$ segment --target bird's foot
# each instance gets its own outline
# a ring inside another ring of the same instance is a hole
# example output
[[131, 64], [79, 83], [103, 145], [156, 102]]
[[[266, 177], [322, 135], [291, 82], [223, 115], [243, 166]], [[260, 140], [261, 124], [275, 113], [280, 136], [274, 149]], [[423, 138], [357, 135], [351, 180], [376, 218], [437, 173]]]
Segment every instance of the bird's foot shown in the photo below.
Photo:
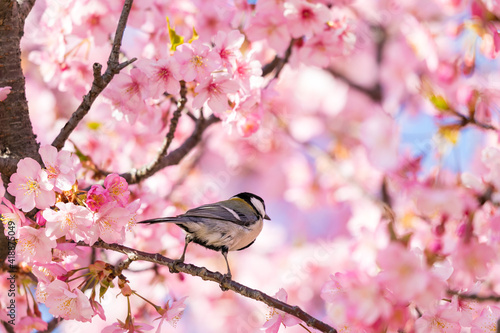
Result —
[[179, 270], [177, 269], [177, 265], [184, 262], [184, 260], [180, 259], [176, 259], [178, 260], [174, 260], [172, 267], [169, 267], [170, 274], [171, 273], [179, 273]]
[[230, 273], [223, 275], [223, 279], [221, 280], [220, 287], [222, 291], [227, 291], [228, 289], [225, 285], [229, 284], [232, 280], [232, 277]]

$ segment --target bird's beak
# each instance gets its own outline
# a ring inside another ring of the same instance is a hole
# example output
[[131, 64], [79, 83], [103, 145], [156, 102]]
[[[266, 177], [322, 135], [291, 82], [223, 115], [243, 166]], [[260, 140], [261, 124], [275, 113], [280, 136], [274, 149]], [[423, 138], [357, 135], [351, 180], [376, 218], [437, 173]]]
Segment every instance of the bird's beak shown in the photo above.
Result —
[[269, 216], [266, 214], [264, 217], [264, 219], [271, 220]]

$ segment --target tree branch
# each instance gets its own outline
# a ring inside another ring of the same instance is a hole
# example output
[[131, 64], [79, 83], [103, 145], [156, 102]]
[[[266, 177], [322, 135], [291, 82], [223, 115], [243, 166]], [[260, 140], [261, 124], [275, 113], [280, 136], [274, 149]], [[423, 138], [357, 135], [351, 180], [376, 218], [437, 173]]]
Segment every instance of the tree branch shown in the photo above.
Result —
[[499, 295], [495, 295], [481, 296], [477, 294], [465, 294], [458, 291], [453, 290], [449, 290], [446, 292], [450, 295], [455, 295], [462, 299], [473, 300], [480, 302], [500, 302], [500, 297]]
[[[304, 321], [309, 326], [323, 332], [334, 333], [338, 332], [334, 328], [308, 314], [299, 307], [290, 305], [268, 295], [258, 290], [250, 288], [234, 281], [225, 279], [224, 275], [218, 272], [212, 272], [203, 267], [199, 267], [191, 264], [181, 263], [177, 263], [176, 261], [158, 254], [153, 254], [140, 251], [118, 244], [108, 244], [102, 241], [98, 241], [91, 247], [110, 250], [127, 255], [129, 260], [143, 260], [167, 267], [172, 271], [182, 272], [193, 276], [197, 276], [206, 281], [212, 281], [218, 283], [223, 290], [231, 290], [241, 295], [264, 303], [269, 306], [292, 315]], [[78, 245], [87, 245], [79, 241]]]
[[132, 6], [133, 0], [125, 0], [125, 1], [117, 27], [111, 52], [107, 62], [108, 67], [103, 75], [101, 76], [102, 65], [95, 62], [93, 66], [94, 78], [91, 89], [83, 98], [82, 102], [61, 130], [59, 134], [51, 144], [59, 150], [60, 150], [74, 129], [89, 111], [92, 105], [95, 100], [111, 81], [114, 76], [122, 69], [136, 60], [136, 58], [131, 59], [121, 64], [119, 62], [120, 51], [123, 35], [128, 17]]
[[39, 333], [49, 333], [54, 331], [63, 320], [62, 318], [58, 317], [54, 317], [48, 322], [47, 329], [42, 331], [36, 331]]
[[159, 154], [158, 155], [156, 160], [160, 159], [162, 156], [166, 155], [169, 148], [174, 137], [178, 122], [187, 101], [186, 94], [187, 94], [187, 90], [186, 86], [185, 81], [181, 80], [180, 83], [180, 98], [177, 102], [177, 108], [174, 112], [170, 122], [169, 130], [166, 136], [163, 144]]
[[212, 114], [208, 119], [200, 118], [197, 120], [195, 128], [191, 136], [187, 138], [181, 146], [171, 152], [167, 155], [159, 153], [155, 160], [140, 169], [121, 174], [120, 176], [124, 178], [130, 184], [135, 184], [152, 175], [165, 167], [178, 164], [200, 141], [203, 133], [206, 128], [221, 120]]
[[[366, 87], [358, 84], [354, 82], [343, 74], [339, 72], [332, 68], [327, 68], [326, 71], [327, 71], [338, 79], [342, 80], [345, 83], [351, 88], [356, 90], [368, 96], [373, 102], [380, 103], [383, 98], [383, 93], [381, 84], [378, 78], [377, 81], [372, 87]], [[380, 69], [382, 65], [384, 48], [386, 44], [387, 40], [387, 33], [384, 27], [379, 25], [374, 25], [376, 26], [371, 26], [371, 29], [375, 43], [375, 57], [376, 63]]]
[[378, 103], [382, 101], [382, 89], [380, 84], [378, 81], [373, 87], [365, 87], [354, 82], [348, 78], [344, 75], [332, 68], [325, 69], [325, 70], [348, 85], [349, 87], [358, 91], [366, 95], [374, 102]]
[[287, 49], [283, 58], [280, 58], [280, 57], [276, 55], [274, 59], [269, 63], [263, 66], [262, 69], [262, 76], [264, 77], [268, 75], [274, 71], [276, 69], [275, 73], [274, 78], [277, 78], [279, 75], [284, 66], [288, 61], [290, 57], [292, 50], [293, 44], [295, 43], [295, 39], [292, 39]]
[[[0, 0], [0, 87], [11, 86], [11, 91], [5, 100], [0, 103], [0, 124], [2, 124], [0, 132], [0, 156], [3, 158], [10, 157], [8, 158], [20, 159], [26, 157], [31, 157], [41, 163], [41, 158], [38, 152], [38, 145], [29, 116], [29, 111], [25, 91], [25, 80], [22, 69], [21, 62], [21, 52], [20, 48], [21, 38], [24, 33], [24, 17], [29, 13], [30, 5], [23, 2], [8, 0]], [[0, 169], [2, 176], [9, 177], [16, 170], [8, 169]]]
[[1, 322], [3, 327], [4, 327], [7, 333], [15, 333], [15, 331], [13, 327], [13, 326], [2, 320]]

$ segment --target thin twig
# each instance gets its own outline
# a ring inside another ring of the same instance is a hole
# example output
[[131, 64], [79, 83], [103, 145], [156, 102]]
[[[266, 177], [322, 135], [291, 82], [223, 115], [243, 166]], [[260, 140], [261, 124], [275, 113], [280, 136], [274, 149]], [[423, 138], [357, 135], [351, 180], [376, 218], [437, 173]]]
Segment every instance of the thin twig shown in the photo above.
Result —
[[15, 331], [13, 327], [13, 326], [2, 320], [1, 322], [3, 327], [4, 327], [7, 333], [15, 333]]
[[455, 295], [462, 299], [473, 300], [480, 302], [500, 302], [500, 296], [498, 295], [494, 295], [482, 296], [475, 294], [468, 294], [462, 293], [458, 291], [453, 290], [449, 290], [446, 292], [450, 295]]
[[267, 64], [262, 67], [262, 76], [264, 77], [276, 70], [274, 77], [275, 78], [277, 78], [282, 70], [284, 66], [288, 61], [291, 55], [293, 44], [294, 46], [295, 40], [296, 39], [292, 39], [285, 53], [283, 58], [276, 56], [275, 57], [271, 62]]
[[95, 63], [93, 66], [93, 72], [94, 78], [91, 89], [83, 98], [81, 103], [61, 130], [57, 137], [53, 141], [52, 145], [60, 150], [70, 135], [79, 123], [89, 111], [92, 105], [95, 100], [111, 81], [114, 76], [122, 69], [136, 60], [136, 58], [131, 59], [121, 64], [119, 62], [119, 58], [122, 39], [127, 20], [132, 6], [133, 0], [125, 0], [119, 21], [117, 27], [112, 48], [107, 63], [107, 68], [104, 74], [101, 76], [102, 65]]
[[130, 184], [134, 184], [138, 183], [142, 180], [151, 176], [160, 170], [168, 166], [177, 164], [200, 142], [202, 135], [206, 128], [221, 120], [212, 114], [208, 119], [199, 118], [191, 135], [176, 149], [172, 151], [167, 155], [163, 154], [164, 155], [159, 154], [156, 159], [152, 162], [139, 169], [135, 169], [129, 172], [119, 175], [122, 177]]
[[42, 331], [36, 331], [39, 333], [49, 333], [54, 331], [58, 326], [61, 321], [63, 321], [63, 318], [57, 317], [53, 317], [48, 323], [47, 329]]
[[343, 74], [339, 72], [332, 68], [327, 68], [325, 70], [348, 85], [349, 87], [362, 93], [369, 97], [373, 101], [378, 103], [382, 101], [382, 89], [380, 83], [378, 82], [371, 87], [366, 87], [358, 84], [354, 82]]
[[[133, 255], [136, 260], [143, 260], [167, 267], [171, 270], [199, 277], [206, 281], [212, 281], [218, 283], [223, 290], [231, 290], [241, 295], [264, 303], [271, 307], [282, 311], [292, 315], [302, 320], [305, 324], [322, 332], [334, 333], [338, 332], [334, 328], [310, 315], [297, 306], [290, 305], [268, 295], [258, 290], [250, 288], [234, 281], [225, 279], [225, 275], [218, 272], [212, 272], [203, 267], [199, 267], [191, 264], [179, 263], [172, 259], [163, 256], [159, 254], [154, 254], [148, 253], [117, 244], [108, 244], [102, 241], [98, 241], [92, 247], [110, 250], [126, 254], [130, 259]], [[77, 245], [87, 245], [81, 242]]]
[[167, 134], [162, 147], [159, 154], [158, 154], [157, 158], [161, 158], [162, 156], [166, 155], [169, 148], [174, 137], [178, 122], [187, 101], [186, 94], [187, 94], [187, 90], [186, 86], [185, 81], [181, 80], [180, 83], [180, 96], [181, 96], [177, 102], [177, 108], [174, 112], [170, 122], [169, 130]]
[[[349, 87], [362, 93], [369, 97], [373, 102], [380, 103], [383, 98], [383, 93], [381, 84], [379, 78], [374, 85], [370, 87], [366, 87], [358, 84], [354, 82], [343, 74], [332, 68], [328, 68], [325, 70], [336, 77], [336, 78], [341, 80], [349, 86]], [[375, 41], [375, 59], [377, 64], [379, 68], [382, 66], [384, 49], [387, 41], [387, 33], [383, 26], [376, 25], [371, 27], [372, 34]]]

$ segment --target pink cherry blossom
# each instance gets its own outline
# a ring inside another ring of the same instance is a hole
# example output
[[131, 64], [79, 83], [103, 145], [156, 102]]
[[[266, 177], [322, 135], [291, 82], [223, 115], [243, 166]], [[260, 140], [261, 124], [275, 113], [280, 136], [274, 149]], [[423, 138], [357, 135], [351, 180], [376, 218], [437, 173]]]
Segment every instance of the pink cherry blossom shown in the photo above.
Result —
[[36, 262], [41, 263], [46, 263], [52, 261], [52, 249], [56, 247], [57, 244], [55, 239], [51, 239], [45, 235], [45, 229], [38, 229], [28, 226], [24, 226], [19, 229], [19, 237], [16, 249], [17, 253], [23, 261], [30, 263]]
[[62, 191], [70, 191], [76, 180], [76, 173], [79, 162], [78, 158], [70, 152], [65, 150], [58, 151], [55, 147], [48, 145], [40, 147], [39, 151], [46, 168], [41, 171], [45, 173], [44, 178], [46, 177], [50, 183], [54, 185], [55, 189]]
[[41, 318], [37, 317], [25, 316], [20, 319], [16, 324], [16, 332], [23, 333], [30, 333], [34, 331], [32, 330], [40, 331], [44, 331], [47, 329], [48, 323], [46, 322]]
[[425, 290], [432, 279], [432, 275], [423, 268], [422, 258], [417, 258], [417, 255], [408, 250], [399, 243], [391, 243], [387, 248], [379, 252], [377, 259], [377, 263], [383, 271], [378, 275], [382, 282], [388, 289], [392, 291], [396, 298], [402, 302], [410, 302], [419, 293]]
[[113, 200], [109, 191], [100, 185], [96, 184], [92, 185], [91, 189], [88, 191], [86, 201], [87, 206], [93, 211], [96, 212], [104, 205], [109, 202]]
[[157, 98], [165, 92], [176, 95], [180, 92], [179, 73], [180, 67], [174, 57], [169, 57], [167, 58], [161, 59], [154, 61], [142, 61], [137, 64], [151, 79], [156, 84], [152, 85], [156, 88], [151, 94], [152, 98]]
[[211, 72], [217, 69], [221, 64], [220, 56], [217, 52], [210, 49], [210, 47], [204, 44], [200, 40], [196, 40], [190, 44], [183, 44], [178, 46], [174, 54], [174, 57], [180, 65], [180, 77], [184, 80], [188, 82], [195, 80], [199, 82], [210, 76]]
[[12, 229], [9, 226], [9, 221], [14, 222], [15, 226], [15, 236], [18, 240], [19, 236], [19, 228], [26, 224], [26, 218], [24, 214], [20, 211], [9, 201], [5, 198], [2, 198], [0, 208], [0, 215], [1, 213], [0, 219], [4, 225], [4, 232], [7, 237], [8, 231]]
[[336, 325], [345, 325], [349, 326], [353, 323], [367, 326], [372, 325], [379, 320], [389, 318], [391, 314], [391, 307], [389, 301], [385, 295], [385, 289], [381, 286], [375, 283], [376, 279], [373, 279], [363, 272], [350, 271], [346, 273], [337, 273], [331, 276], [331, 280], [324, 285], [321, 291], [321, 296], [329, 305], [330, 317]]
[[43, 216], [46, 220], [46, 231], [49, 236], [57, 238], [62, 237], [76, 241], [83, 241], [88, 242], [91, 232], [90, 227], [92, 224], [92, 216], [90, 211], [86, 207], [78, 206], [72, 203], [68, 203], [58, 202], [56, 205], [58, 211], [47, 209], [43, 211]]
[[424, 312], [422, 316], [418, 318], [415, 322], [415, 333], [451, 333], [460, 332], [461, 328], [459, 323], [460, 317], [460, 313], [457, 311], [451, 308], [449, 304], [445, 304], [429, 310]]
[[429, 70], [434, 72], [438, 66], [438, 61], [437, 46], [434, 39], [432, 38], [431, 33], [427, 27], [423, 25], [412, 15], [408, 15], [404, 17], [404, 22], [401, 27], [402, 32], [418, 58], [425, 61]]
[[233, 72], [234, 78], [240, 81], [242, 86], [248, 91], [252, 88], [251, 82], [251, 78], [261, 77], [262, 73], [262, 65], [259, 60], [252, 59], [253, 54], [249, 53], [245, 58], [240, 58], [236, 59], [235, 64], [235, 68]]
[[99, 211], [94, 214], [94, 223], [92, 226], [92, 233], [89, 241], [89, 245], [94, 244], [97, 240], [99, 238], [108, 243], [113, 243], [122, 241], [124, 238], [124, 231], [130, 219], [130, 212], [125, 208], [119, 206], [116, 202], [112, 201], [102, 206]]
[[104, 90], [103, 95], [106, 98], [110, 101], [114, 111], [113, 116], [119, 120], [124, 119], [131, 124], [134, 124], [140, 114], [140, 110], [144, 109], [144, 100], [152, 96], [156, 88], [153, 88], [149, 83], [149, 78], [143, 71], [138, 68], [133, 68], [129, 74], [122, 72], [113, 79], [113, 83]]
[[489, 306], [486, 306], [478, 317], [473, 320], [472, 325], [471, 333], [495, 332], [497, 332], [498, 319], [500, 318], [500, 307], [493, 305]]
[[154, 327], [150, 325], [143, 323], [139, 323], [126, 321], [125, 323], [118, 320], [118, 322], [114, 323], [111, 325], [107, 326], [102, 329], [101, 333], [127, 333], [132, 332], [141, 333], [145, 331], [149, 331], [153, 329]]
[[483, 243], [472, 242], [468, 244], [458, 244], [452, 255], [452, 260], [456, 271], [455, 275], [468, 281], [478, 278], [482, 278], [486, 277], [489, 271], [489, 266], [498, 257], [492, 246]]
[[184, 297], [174, 302], [173, 300], [170, 305], [170, 300], [168, 301], [164, 308], [160, 308], [159, 312], [161, 316], [154, 320], [160, 320], [156, 333], [161, 333], [161, 327], [164, 321], [166, 321], [174, 327], [176, 327], [177, 323], [183, 315], [184, 310], [187, 306], [183, 303], [187, 297]]
[[204, 105], [205, 101], [214, 114], [221, 114], [229, 109], [227, 94], [238, 92], [239, 85], [226, 74], [221, 74], [217, 75], [213, 75], [200, 83], [194, 90], [198, 93], [193, 101], [193, 107], [200, 108]]
[[260, 117], [257, 116], [253, 114], [244, 117], [240, 117], [238, 121], [236, 126], [239, 134], [244, 137], [248, 137], [255, 133], [259, 128], [260, 126]]
[[46, 222], [45, 218], [43, 216], [43, 211], [38, 211], [35, 215], [35, 221], [37, 225], [41, 227], [45, 226]]
[[[270, 313], [269, 318], [263, 326], [262, 329], [267, 333], [277, 333], [280, 327], [282, 323], [285, 327], [289, 326], [293, 326], [298, 324], [302, 322], [301, 320], [289, 314], [276, 309], [272, 308]], [[273, 296], [277, 299], [286, 303], [288, 296], [287, 292], [281, 287], [278, 292]]]
[[130, 192], [128, 189], [128, 184], [124, 178], [116, 174], [110, 174], [105, 178], [104, 182], [104, 186], [109, 193], [112, 198], [118, 203], [120, 207], [125, 207], [129, 202]]
[[11, 88], [10, 86], [6, 86], [4, 87], [0, 87], [0, 102], [3, 101], [7, 98], [7, 95], [11, 92]]
[[84, 322], [91, 321], [94, 314], [89, 299], [85, 296], [81, 290], [77, 288], [72, 290], [69, 287], [67, 283], [59, 280], [55, 280], [47, 285], [45, 289], [46, 296], [45, 305], [49, 308], [49, 312], [56, 317], [59, 317], [67, 320], [72, 319]]
[[288, 28], [293, 38], [298, 38], [304, 35], [309, 37], [316, 33], [320, 32], [325, 29], [327, 21], [330, 19], [330, 13], [327, 7], [320, 3], [312, 3], [302, 0], [290, 0], [284, 3], [285, 10], [284, 15], [288, 22]]
[[219, 31], [215, 37], [214, 42], [215, 46], [214, 49], [219, 55], [223, 66], [230, 72], [232, 72], [232, 67], [234, 66], [235, 62], [241, 55], [240, 49], [244, 41], [244, 35], [237, 30], [233, 30], [227, 33], [223, 31]]
[[130, 72], [130, 74], [120, 74], [113, 80], [113, 84], [116, 85], [127, 98], [137, 97], [141, 99], [144, 99], [150, 96], [150, 88], [148, 76], [141, 70], [137, 68], [133, 68]]
[[72, 11], [72, 16], [74, 24], [73, 28], [73, 32], [77, 35], [83, 38], [86, 38], [91, 35], [97, 45], [102, 45], [109, 41], [109, 36], [114, 30], [115, 26], [113, 23], [115, 18], [108, 4], [97, 1], [88, 1], [85, 3], [76, 3]]
[[353, 48], [356, 38], [354, 34], [350, 31], [350, 27], [345, 21], [337, 22], [337, 27], [327, 29], [307, 40], [299, 50], [298, 56], [303, 63], [321, 67], [327, 67], [332, 60], [332, 56], [338, 56], [349, 53]]
[[97, 314], [101, 319], [105, 321], [106, 319], [104, 309], [100, 303], [93, 299], [90, 299], [91, 306], [95, 314]]
[[280, 11], [273, 6], [268, 6], [271, 8], [264, 8], [259, 12], [251, 19], [248, 27], [246, 28], [245, 33], [250, 41], [266, 40], [273, 49], [280, 55], [284, 53], [288, 46], [291, 38], [287, 23], [282, 11]]
[[17, 172], [11, 176], [7, 191], [16, 198], [15, 203], [16, 207], [26, 212], [30, 211], [34, 208], [44, 209], [54, 204], [55, 202], [55, 194], [53, 190], [54, 187], [43, 174], [40, 165], [34, 160], [30, 158], [25, 158], [20, 160], [17, 167]]
[[60, 279], [69, 272], [59, 263], [45, 263], [47, 264], [40, 263], [36, 263], [32, 268], [32, 272], [37, 278], [39, 283], [48, 284], [56, 279]]
[[139, 116], [139, 112], [144, 106], [144, 101], [137, 95], [133, 95], [131, 96], [127, 94], [122, 92], [119, 88], [114, 86], [108, 87], [105, 91], [104, 89], [103, 95], [110, 104], [113, 110], [113, 117], [120, 121], [124, 119], [127, 123], [134, 124]]

